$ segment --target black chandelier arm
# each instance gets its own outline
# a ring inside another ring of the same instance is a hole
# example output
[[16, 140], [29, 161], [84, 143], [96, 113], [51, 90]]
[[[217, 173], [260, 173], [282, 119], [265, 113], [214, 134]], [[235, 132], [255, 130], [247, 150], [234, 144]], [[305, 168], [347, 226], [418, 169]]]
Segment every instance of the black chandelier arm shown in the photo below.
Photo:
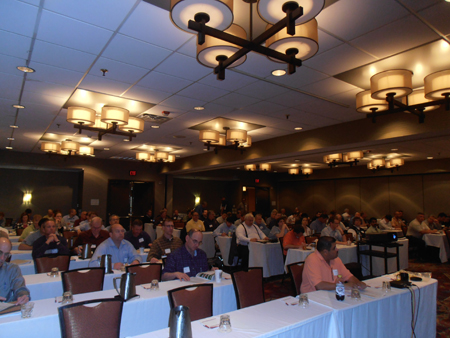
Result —
[[98, 132], [98, 139], [101, 140], [102, 136], [106, 134], [112, 134], [116, 135], [125, 136], [129, 138], [131, 142], [132, 137], [136, 137], [136, 134], [134, 133], [118, 131], [118, 130], [114, 128], [114, 126], [111, 127], [107, 129], [91, 127], [84, 125], [76, 124], [78, 125], [74, 125], [74, 128], [81, 130], [85, 130], [89, 131]]

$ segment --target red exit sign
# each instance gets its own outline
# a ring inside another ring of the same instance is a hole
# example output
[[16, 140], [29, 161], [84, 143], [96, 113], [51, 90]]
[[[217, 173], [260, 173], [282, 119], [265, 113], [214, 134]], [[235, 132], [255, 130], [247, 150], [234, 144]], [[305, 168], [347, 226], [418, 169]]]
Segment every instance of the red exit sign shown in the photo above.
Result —
[[255, 183], [259, 183], [261, 181], [259, 179], [255, 179]]
[[135, 171], [129, 171], [129, 175], [132, 176], [136, 176], [137, 172]]

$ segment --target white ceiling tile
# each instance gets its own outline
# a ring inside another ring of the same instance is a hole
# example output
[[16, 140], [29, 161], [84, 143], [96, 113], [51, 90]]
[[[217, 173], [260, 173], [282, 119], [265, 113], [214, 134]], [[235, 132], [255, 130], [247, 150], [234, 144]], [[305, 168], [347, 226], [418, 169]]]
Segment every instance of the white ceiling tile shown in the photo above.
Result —
[[289, 108], [284, 111], [278, 112], [273, 115], [283, 117], [280, 115], [286, 116], [284, 115], [289, 114], [289, 120], [292, 121], [292, 128], [299, 127], [306, 129], [313, 127], [316, 128], [322, 126], [331, 125], [337, 123], [338, 120], [322, 116], [297, 109]]
[[59, 1], [61, 0], [45, 0], [44, 5], [45, 9], [82, 21], [98, 26], [112, 30], [116, 30], [136, 2], [135, 0], [103, 0], [89, 1], [69, 0]]
[[318, 38], [319, 48], [317, 55], [337, 46], [343, 43], [344, 42], [323, 31], [322, 31], [319, 26], [318, 34]]
[[182, 46], [178, 49], [176, 51], [181, 54], [187, 55], [191, 57], [196, 58], [197, 54], [197, 38], [196, 36], [192, 36], [190, 40], [189, 40]]
[[93, 54], [83, 52], [73, 49], [38, 40], [36, 40], [32, 55], [32, 61], [41, 63], [65, 69], [77, 71], [85, 73], [95, 60], [96, 56]]
[[328, 78], [300, 88], [301, 90], [323, 97], [325, 97], [337, 94], [343, 92], [351, 90], [356, 88], [356, 87], [345, 82], [332, 77]]
[[[94, 76], [105, 77], [112, 80], [123, 82], [130, 84], [134, 83], [147, 74], [149, 70], [109, 59], [102, 57], [100, 57], [93, 66], [90, 71], [89, 74]], [[109, 71], [103, 76], [101, 69], [106, 69]]]
[[167, 58], [162, 64], [155, 68], [156, 71], [167, 74], [183, 78], [188, 80], [195, 81], [205, 76], [213, 70], [203, 66], [198, 63], [196, 59], [181, 54], [175, 53]]
[[433, 5], [439, 2], [441, 2], [441, 0], [403, 0], [403, 4], [404, 3], [412, 9], [417, 11]]
[[193, 82], [181, 78], [169, 75], [160, 73], [155, 71], [152, 71], [137, 84], [140, 86], [146, 87], [148, 88], [161, 90], [166, 92], [175, 93], [188, 86]]
[[229, 106], [235, 108], [241, 108], [255, 103], [259, 101], [260, 100], [250, 97], [235, 93], [230, 93], [214, 101], [214, 103], [221, 105]]
[[63, 98], [66, 100], [70, 97], [74, 89], [73, 87], [64, 86], [60, 84], [38, 81], [31, 81], [27, 80], [25, 84], [24, 91], [29, 91], [51, 96], [55, 96]]
[[[66, 121], [67, 115], [67, 110], [65, 110], [65, 111], [55, 118], [53, 122], [49, 128], [46, 132], [49, 133], [70, 134], [68, 135], [72, 134], [77, 131], [74, 127], [74, 124], [70, 123]], [[82, 131], [86, 134], [88, 132]]]
[[27, 4], [19, 1], [9, 0], [2, 0], [0, 3], [0, 29], [19, 34], [31, 37], [33, 36], [34, 28], [37, 16], [38, 11], [38, 7]]
[[313, 99], [312, 98], [311, 96], [294, 91], [290, 91], [288, 92], [268, 99], [267, 101], [273, 102], [283, 106], [290, 107], [295, 107], [300, 106], [306, 102]]
[[349, 105], [351, 107], [356, 109], [356, 94], [362, 91], [362, 89], [358, 88], [356, 88], [351, 90], [334, 95], [327, 97], [332, 100], [340, 103]]
[[299, 126], [305, 129], [304, 130], [310, 129], [313, 127], [305, 125], [300, 126], [300, 123], [294, 123], [293, 121], [285, 120], [278, 120], [278, 122], [271, 125], [271, 127], [285, 131], [285, 135], [301, 132], [302, 131], [297, 131], [293, 128]]
[[410, 13], [394, 0], [378, 0], [374, 1], [348, 0], [340, 0], [323, 10], [317, 17], [318, 23], [320, 27], [328, 31], [345, 40], [351, 40], [370, 31], [392, 22]]
[[295, 73], [290, 75], [286, 74], [286, 75], [280, 77], [272, 76], [272, 75], [266, 78], [274, 82], [275, 82], [291, 87], [295, 88], [299, 88], [305, 85], [313, 83], [328, 77], [329, 76], [325, 74], [307, 67], [308, 66], [303, 66], [297, 68]]
[[126, 92], [123, 96], [124, 97], [145, 102], [156, 104], [166, 99], [172, 95], [172, 94], [160, 91], [155, 90], [151, 90], [147, 88], [138, 86], [133, 86], [131, 89]]
[[26, 66], [25, 59], [23, 59], [19, 58], [0, 54], [0, 72], [10, 74], [17, 76], [23, 76], [24, 73], [20, 71], [15, 67], [20, 66]]
[[211, 113], [215, 115], [215, 116], [219, 116], [224, 115], [234, 110], [235, 108], [227, 106], [221, 105], [214, 103], [208, 103], [204, 105], [204, 107], [205, 109], [201, 112], [206, 113]]
[[[3, 116], [15, 116], [16, 112], [17, 109], [12, 107], [13, 104], [17, 104], [17, 100], [9, 99], [0, 97], [0, 110], [1, 112], [0, 117]], [[0, 126], [1, 128], [1, 123]]]
[[0, 97], [4, 99], [17, 100], [19, 99], [20, 90], [22, 85], [23, 80], [23, 76], [18, 76], [10, 74], [2, 73], [0, 73], [0, 77], [2, 77], [3, 82], [0, 82]]
[[195, 83], [177, 93], [177, 95], [184, 96], [208, 102], [212, 101], [229, 93], [229, 91], [205, 85], [199, 83]]
[[[113, 33], [111, 31], [98, 27], [45, 10], [43, 10], [41, 19], [37, 35], [37, 39], [49, 42], [71, 48], [90, 53], [97, 54], [102, 50]], [[65, 29], [57, 29], [54, 27], [60, 27]]]
[[261, 101], [254, 104], [245, 107], [246, 110], [260, 114], [272, 114], [275, 112], [280, 111], [286, 109], [286, 107], [284, 106], [279, 105], [275, 103], [267, 101]]
[[156, 46], [150, 44], [124, 35], [120, 34], [116, 35], [101, 56], [111, 59], [123, 62], [147, 69], [152, 69], [160, 63], [173, 52], [170, 50]]
[[198, 82], [209, 85], [226, 90], [233, 91], [237, 90], [251, 83], [258, 81], [258, 80], [252, 77], [241, 74], [233, 71], [234, 70], [229, 70], [226, 75], [226, 79], [222, 81], [218, 80], [216, 75], [212, 73]]
[[[359, 37], [351, 42], [358, 47], [380, 58], [383, 58], [426, 43], [434, 40], [439, 37], [436, 33], [414, 16], [410, 15], [406, 17]], [[391, 33], [395, 31], [395, 35]]]
[[0, 30], [0, 39], [1, 53], [7, 55], [24, 59], [27, 59], [31, 43], [31, 38], [22, 35], [11, 33], [6, 31]]
[[65, 103], [66, 99], [54, 96], [46, 95], [34, 92], [24, 91], [22, 98], [22, 103], [27, 108], [20, 111], [20, 115], [29, 115], [41, 117], [42, 114], [47, 114], [55, 115], [59, 112], [61, 107]]
[[330, 75], [334, 75], [348, 70], [353, 69], [365, 64], [375, 61], [376, 59], [361, 51], [346, 44], [344, 44], [327, 51], [308, 60], [303, 63], [309, 67]]
[[[286, 67], [284, 63], [279, 63], [269, 60], [266, 56], [253, 52], [247, 53], [247, 60], [242, 64], [235, 68], [239, 70], [239, 71], [264, 78], [270, 75], [273, 70], [284, 68]], [[227, 71], [225, 71], [225, 81], [227, 78]]]
[[31, 73], [27, 75], [27, 80], [36, 81], [49, 82], [62, 84], [68, 86], [75, 87], [82, 77], [83, 73], [55, 67], [35, 62], [31, 62], [29, 66], [37, 71], [35, 73]]
[[449, 20], [450, 12], [450, 7], [448, 2], [442, 1], [435, 5], [424, 10], [419, 12], [419, 14], [428, 21], [436, 28], [442, 33], [446, 35], [450, 33], [450, 24]]
[[148, 42], [160, 47], [167, 48], [171, 50], [175, 50], [185, 43], [185, 42], [193, 36], [179, 29], [171, 22], [168, 11], [159, 8], [142, 1], [130, 16], [121, 29], [120, 33]]
[[245, 95], [261, 99], [266, 99], [271, 97], [276, 96], [289, 91], [289, 89], [273, 84], [263, 81], [258, 81], [239, 89], [239, 93]]
[[186, 113], [186, 110], [172, 107], [165, 106], [163, 105], [158, 104], [144, 112], [146, 113], [155, 115], [160, 116], [164, 115], [161, 113], [164, 111], [170, 111], [169, 118], [173, 119]]
[[177, 95], [173, 95], [173, 96], [162, 102], [161, 101], [161, 105], [181, 109], [183, 109], [187, 111], [192, 109], [193, 107], [198, 106], [202, 106], [206, 103], [203, 101], [189, 98]]
[[122, 94], [130, 85], [125, 83], [111, 80], [106, 77], [102, 77], [87, 75], [83, 80], [79, 87], [80, 88], [86, 89], [102, 93], [118, 96]]
[[305, 112], [307, 112], [316, 115], [319, 123], [321, 123], [320, 120], [323, 117], [337, 121], [340, 121], [342, 115], [347, 115], [349, 112], [352, 113], [354, 112], [354, 109], [350, 108], [343, 107], [343, 106], [319, 99], [316, 99], [311, 101], [305, 103], [305, 104], [298, 108]]

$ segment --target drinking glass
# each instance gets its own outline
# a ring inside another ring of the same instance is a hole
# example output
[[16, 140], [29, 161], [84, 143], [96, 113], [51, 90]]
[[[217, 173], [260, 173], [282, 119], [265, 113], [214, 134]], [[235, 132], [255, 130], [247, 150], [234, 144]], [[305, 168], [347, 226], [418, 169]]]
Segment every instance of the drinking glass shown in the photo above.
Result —
[[28, 303], [21, 305], [21, 317], [24, 318], [30, 318], [33, 310], [34, 304], [34, 302], [28, 302]]
[[73, 295], [71, 291], [67, 291], [63, 293], [63, 297], [61, 303], [63, 305], [68, 304], [72, 304], [73, 302]]
[[382, 286], [382, 291], [385, 293], [387, 293], [391, 291], [391, 286], [389, 281], [383, 281]]
[[432, 273], [430, 272], [423, 272], [422, 274], [422, 278], [424, 282], [429, 282], [432, 277]]
[[59, 274], [59, 269], [57, 267], [53, 267], [51, 270], [50, 276], [55, 277], [57, 277]]
[[151, 281], [151, 283], [150, 290], [154, 290], [155, 291], [159, 290], [159, 283], [157, 279], [155, 279]]
[[358, 287], [354, 286], [352, 289], [351, 294], [351, 298], [357, 300], [355, 301], [360, 301], [361, 299], [360, 291], [359, 291]]
[[301, 306], [303, 308], [307, 308], [309, 305], [308, 295], [306, 294], [300, 294], [299, 299], [299, 306]]
[[230, 316], [226, 314], [220, 316], [219, 332], [230, 332], [232, 331], [230, 319]]

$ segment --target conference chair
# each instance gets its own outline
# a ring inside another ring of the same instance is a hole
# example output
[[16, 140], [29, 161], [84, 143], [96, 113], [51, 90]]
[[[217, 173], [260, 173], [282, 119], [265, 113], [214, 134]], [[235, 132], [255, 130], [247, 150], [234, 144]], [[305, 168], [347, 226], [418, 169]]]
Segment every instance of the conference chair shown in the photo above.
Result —
[[239, 309], [259, 304], [265, 302], [264, 290], [263, 281], [263, 267], [256, 267], [255, 268], [251, 268], [246, 271], [238, 271], [231, 274], [236, 297], [237, 307]]
[[213, 316], [213, 284], [195, 284], [177, 288], [168, 291], [168, 296], [171, 309], [181, 305], [189, 307], [189, 310], [191, 321], [193, 321]]
[[151, 281], [155, 279], [161, 282], [162, 263], [143, 263], [139, 264], [130, 265], [126, 267], [126, 272], [137, 273], [134, 279], [136, 285], [147, 284], [151, 283]]
[[[74, 338], [97, 337], [119, 338], [123, 304], [122, 300], [118, 299], [97, 299], [95, 300], [90, 300], [59, 307], [58, 311], [62, 338]], [[93, 306], [85, 306], [96, 303], [100, 304]]]
[[62, 272], [61, 276], [63, 287], [64, 292], [71, 291], [73, 295], [78, 294], [91, 292], [102, 291], [103, 289], [105, 270], [104, 268], [99, 267], [97, 268], [89, 268], [79, 269]]
[[38, 273], [44, 273], [51, 272], [52, 267], [56, 267], [61, 271], [65, 271], [69, 270], [70, 259], [70, 255], [60, 255], [58, 256], [50, 256], [38, 258], [34, 259], [35, 272]]
[[21, 236], [23, 232], [25, 229], [23, 228], [17, 228], [16, 230], [16, 234], [17, 236]]
[[349, 233], [345, 234], [341, 237], [343, 237], [343, 241], [346, 242], [349, 240], [352, 242], [354, 241], [353, 236], [353, 234]]
[[356, 262], [354, 262], [350, 263], [344, 264], [345, 266], [357, 279], [362, 280], [364, 279], [362, 272], [362, 266], [361, 264]]
[[288, 265], [288, 269], [291, 279], [292, 288], [294, 292], [294, 295], [297, 295], [301, 293], [302, 276], [304, 265], [304, 261], [300, 261], [300, 262], [293, 263]]
[[318, 240], [320, 236], [316, 235], [311, 235], [313, 236], [309, 236], [305, 237], [306, 243], [309, 244], [313, 243], [317, 238]]

